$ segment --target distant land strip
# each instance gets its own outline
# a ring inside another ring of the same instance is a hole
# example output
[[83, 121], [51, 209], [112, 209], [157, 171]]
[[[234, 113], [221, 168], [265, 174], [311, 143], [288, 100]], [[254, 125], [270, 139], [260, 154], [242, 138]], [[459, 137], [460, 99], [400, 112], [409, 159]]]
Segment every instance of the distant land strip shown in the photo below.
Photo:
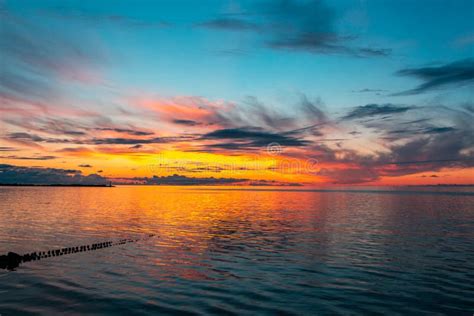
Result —
[[0, 183], [0, 186], [26, 186], [51, 187], [114, 187], [114, 185], [110, 184], [33, 184], [13, 183]]

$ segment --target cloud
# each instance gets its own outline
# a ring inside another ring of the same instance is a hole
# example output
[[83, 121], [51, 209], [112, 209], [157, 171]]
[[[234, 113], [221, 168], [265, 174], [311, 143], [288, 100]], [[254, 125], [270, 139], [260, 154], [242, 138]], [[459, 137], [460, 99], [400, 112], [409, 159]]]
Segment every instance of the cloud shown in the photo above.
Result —
[[220, 100], [212, 101], [202, 97], [192, 96], [180, 96], [171, 98], [153, 97], [147, 98], [139, 97], [131, 102], [137, 106], [153, 113], [162, 121], [169, 122], [173, 124], [189, 125], [191, 121], [201, 123], [206, 126], [211, 125], [228, 125], [227, 113], [231, 112], [236, 104]]
[[355, 151], [347, 150], [335, 150], [326, 148], [326, 158], [334, 163], [343, 163], [349, 166], [345, 168], [337, 167], [333, 169], [327, 168], [318, 173], [322, 176], [328, 177], [335, 183], [358, 183], [374, 181], [384, 177], [394, 177], [425, 172], [435, 172], [447, 168], [474, 168], [474, 141], [472, 137], [473, 128], [465, 130], [461, 129], [443, 133], [427, 134], [415, 137], [404, 143], [389, 145], [386, 152], [379, 152], [374, 155], [363, 155]]
[[131, 181], [142, 184], [155, 185], [220, 185], [241, 183], [249, 180], [248, 179], [230, 178], [222, 178], [206, 177], [202, 178], [196, 177], [189, 177], [181, 175], [175, 174], [170, 176], [156, 176], [150, 177], [139, 177], [128, 179], [123, 179], [128, 182]]
[[355, 90], [351, 91], [354, 93], [375, 93], [384, 92], [388, 90], [381, 89], [377, 89], [363, 88], [365, 89]]
[[136, 184], [157, 185], [239, 185], [262, 186], [287, 186], [289, 185], [296, 186], [300, 184], [296, 183], [288, 183], [271, 180], [252, 180], [244, 178], [226, 178], [204, 177], [189, 177], [177, 174], [174, 174], [169, 176], [163, 176], [141, 177], [114, 179], [114, 183], [121, 184], [128, 184], [132, 183]]
[[85, 168], [92, 168], [92, 165], [88, 164], [81, 164], [79, 165], [78, 166], [78, 167]]
[[263, 1], [256, 3], [245, 12], [236, 16], [226, 16], [204, 22], [198, 25], [214, 29], [232, 31], [255, 32], [266, 47], [277, 50], [286, 50], [322, 54], [339, 54], [360, 57], [374, 57], [387, 56], [392, 52], [388, 49], [369, 47], [359, 47], [349, 42], [356, 40], [355, 36], [342, 35], [338, 33], [336, 24], [338, 17], [334, 10], [320, 0], [303, 1], [289, 0], [277, 0], [273, 1]]
[[195, 126], [200, 125], [200, 123], [193, 120], [180, 119], [176, 119], [172, 121], [175, 124], [189, 126]]
[[0, 158], [5, 159], [24, 160], [50, 160], [55, 159], [58, 157], [49, 155], [35, 156], [21, 156], [11, 155], [9, 156], [0, 156]]
[[182, 125], [190, 127], [194, 127], [201, 132], [213, 128], [233, 128], [245, 126], [259, 126], [269, 130], [285, 130], [298, 128], [302, 125], [313, 125], [317, 123], [324, 123], [324, 113], [322, 109], [324, 105], [320, 99], [311, 99], [302, 93], [294, 104], [289, 105], [296, 110], [289, 114], [284, 108], [264, 103], [255, 96], [247, 96], [240, 102], [231, 102], [220, 100], [209, 100], [205, 98], [192, 96], [183, 96], [166, 99], [162, 98], [151, 98], [134, 100], [133, 102], [146, 110], [151, 111], [161, 120], [167, 122], [177, 125]]
[[95, 138], [81, 142], [82, 144], [103, 145], [121, 144], [123, 145], [146, 144], [161, 144], [177, 142], [185, 141], [190, 140], [195, 138], [191, 136], [176, 136], [174, 137], [157, 137], [140, 139], [138, 138]]
[[375, 116], [380, 115], [387, 115], [392, 114], [403, 113], [414, 108], [411, 106], [401, 106], [390, 104], [368, 104], [366, 105], [357, 107], [351, 111], [345, 116], [342, 118], [343, 120], [354, 119], [358, 119], [362, 118]]
[[17, 149], [13, 147], [4, 146], [0, 146], [0, 152], [16, 151], [17, 151]]
[[474, 34], [469, 34], [457, 38], [454, 43], [456, 44], [454, 45], [461, 47], [468, 46], [474, 44]]
[[29, 140], [33, 141], [38, 142], [44, 141], [44, 138], [34, 134], [30, 134], [25, 132], [17, 132], [13, 133], [9, 133], [7, 137], [11, 139]]
[[452, 127], [433, 127], [431, 128], [426, 128], [426, 129], [422, 131], [422, 133], [431, 134], [437, 134], [451, 132], [456, 131], [456, 128]]
[[136, 129], [120, 128], [95, 128], [95, 130], [102, 131], [111, 131], [119, 133], [122, 133], [135, 136], [147, 136], [152, 135], [155, 133], [153, 132], [145, 131]]
[[178, 142], [190, 140], [194, 139], [195, 137], [191, 135], [185, 135], [170, 137], [162, 137], [140, 138], [111, 137], [107, 138], [96, 137], [85, 139], [84, 138], [78, 139], [52, 138], [46, 138], [35, 134], [31, 134], [23, 132], [9, 133], [5, 138], [12, 140], [18, 140], [38, 142], [49, 143], [64, 143], [75, 144], [98, 145], [103, 145], [120, 144], [124, 145], [147, 144], [158, 144]]
[[41, 102], [48, 103], [62, 88], [61, 84], [65, 82], [87, 84], [96, 84], [101, 81], [98, 71], [105, 62], [105, 57], [98, 49], [97, 43], [92, 44], [78, 32], [74, 34], [66, 34], [66, 30], [50, 27], [45, 24], [34, 24], [32, 19], [26, 20], [5, 11], [1, 11], [2, 26], [0, 30], [0, 49], [2, 53], [2, 79], [0, 83], [0, 95], [10, 98], [19, 99], [30, 102]]
[[260, 28], [257, 24], [240, 19], [232, 18], [220, 18], [211, 20], [198, 24], [197, 26], [208, 28], [221, 30], [238, 31], [256, 31], [260, 29]]
[[301, 98], [301, 106], [305, 114], [309, 116], [310, 118], [314, 118], [316, 120], [312, 122], [314, 122], [318, 124], [323, 124], [328, 122], [329, 120], [326, 114], [322, 109], [324, 105], [321, 99], [319, 98], [318, 98], [312, 102], [308, 99], [306, 95], [302, 95]]
[[56, 151], [60, 153], [79, 154], [85, 154], [94, 152], [90, 149], [85, 147], [65, 147], [67, 148], [63, 148]]
[[[330, 182], [342, 184], [371, 182], [389, 178], [428, 172], [436, 172], [447, 169], [474, 168], [474, 128], [472, 124], [474, 117], [468, 104], [455, 107], [435, 106], [414, 107], [384, 120], [387, 116], [386, 111], [375, 111], [379, 117], [361, 122], [363, 126], [370, 129], [364, 131], [364, 135], [373, 139], [362, 151], [359, 147], [350, 146], [354, 143], [346, 142], [345, 147], [330, 143], [324, 144], [317, 140], [308, 146], [308, 152], [321, 163], [322, 168], [317, 174], [325, 178]], [[342, 120], [337, 123], [337, 128], [354, 128], [354, 124], [359, 124], [351, 120]], [[357, 113], [360, 107], [356, 107], [351, 112]], [[367, 113], [362, 110], [361, 116], [365, 118]]]
[[422, 83], [413, 89], [393, 94], [396, 95], [410, 95], [422, 93], [445, 88], [466, 86], [474, 84], [474, 58], [469, 58], [438, 66], [414, 68], [408, 68], [400, 70], [395, 74], [402, 76], [406, 76], [413, 77], [422, 81]]
[[395, 140], [401, 138], [414, 136], [418, 134], [426, 135], [431, 134], [436, 134], [447, 133], [452, 132], [457, 130], [453, 127], [444, 127], [446, 126], [438, 127], [426, 127], [418, 125], [412, 128], [406, 128], [402, 129], [390, 130], [385, 131], [389, 136], [383, 138], [388, 139]]
[[222, 142], [207, 144], [206, 147], [211, 148], [234, 149], [243, 149], [265, 147], [272, 143], [276, 143], [281, 146], [292, 147], [299, 147], [308, 145], [310, 142], [306, 140], [300, 139], [282, 134], [265, 131], [259, 128], [235, 128], [231, 129], [222, 129], [213, 131], [202, 136], [202, 139], [211, 140], [226, 140]]
[[56, 184], [77, 184], [88, 185], [105, 184], [107, 179], [96, 174], [84, 175], [78, 170], [48, 168], [28, 167], [24, 167], [5, 164], [0, 164], [0, 184], [45, 184], [49, 185]]
[[124, 27], [137, 28], [137, 27], [150, 28], [165, 28], [170, 26], [170, 24], [163, 21], [147, 20], [134, 18], [130, 16], [115, 14], [103, 14], [62, 7], [58, 8], [54, 8], [47, 10], [43, 10], [39, 12], [46, 16], [57, 18], [65, 19], [69, 21], [75, 20], [86, 23], [95, 27], [100, 24], [112, 24]]

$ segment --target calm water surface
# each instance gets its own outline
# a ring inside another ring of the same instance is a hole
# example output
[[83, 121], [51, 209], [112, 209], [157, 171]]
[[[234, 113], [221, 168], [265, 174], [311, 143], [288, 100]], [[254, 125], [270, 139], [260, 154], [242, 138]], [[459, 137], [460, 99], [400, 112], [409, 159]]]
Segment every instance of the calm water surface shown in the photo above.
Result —
[[360, 189], [356, 192], [299, 190], [235, 189], [208, 187], [155, 187], [122, 186], [109, 188], [0, 187], [0, 254], [10, 251], [24, 253], [86, 244], [154, 233], [157, 237], [130, 244], [27, 263], [12, 271], [0, 270], [0, 315], [68, 313], [73, 314], [94, 313], [125, 314], [365, 314], [371, 313], [406, 314], [443, 314], [472, 315], [474, 311], [474, 190], [467, 188], [382, 188], [379, 193]]

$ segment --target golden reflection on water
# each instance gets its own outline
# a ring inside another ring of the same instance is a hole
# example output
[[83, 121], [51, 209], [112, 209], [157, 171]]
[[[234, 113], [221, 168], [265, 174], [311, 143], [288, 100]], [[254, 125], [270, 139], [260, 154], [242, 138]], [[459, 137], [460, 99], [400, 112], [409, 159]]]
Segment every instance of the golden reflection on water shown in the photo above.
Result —
[[[340, 313], [351, 313], [332, 301], [344, 302], [350, 294], [355, 302], [364, 302], [369, 292], [382, 291], [374, 305], [359, 304], [367, 313], [376, 311], [388, 301], [398, 299], [392, 295], [404, 290], [418, 300], [418, 291], [431, 289], [432, 274], [447, 279], [463, 292], [471, 290], [464, 282], [471, 272], [472, 254], [469, 250], [474, 238], [474, 195], [427, 194], [411, 193], [325, 192], [261, 188], [134, 186], [119, 186], [112, 188], [45, 187], [0, 187], [0, 253], [11, 251], [25, 253], [153, 234], [158, 236], [141, 242], [27, 263], [18, 268], [28, 276], [20, 281], [23, 292], [11, 288], [16, 274], [6, 274], [0, 285], [0, 291], [18, 293], [8, 298], [14, 307], [18, 296], [28, 302], [39, 285], [47, 284], [46, 299], [56, 303], [58, 295], [75, 306], [81, 306], [80, 294], [94, 299], [97, 293], [110, 300], [127, 298], [132, 306], [143, 299], [157, 307], [169, 308], [167, 301], [201, 313], [215, 301], [226, 302], [228, 308], [239, 310], [244, 305], [275, 311], [308, 312], [324, 306]], [[456, 305], [466, 305], [462, 295], [458, 295]], [[436, 267], [426, 275], [419, 267]], [[112, 306], [97, 303], [97, 311]], [[403, 282], [403, 275], [411, 275], [410, 283]], [[43, 311], [54, 311], [55, 304], [50, 304]], [[438, 283], [441, 288], [449, 283]]]

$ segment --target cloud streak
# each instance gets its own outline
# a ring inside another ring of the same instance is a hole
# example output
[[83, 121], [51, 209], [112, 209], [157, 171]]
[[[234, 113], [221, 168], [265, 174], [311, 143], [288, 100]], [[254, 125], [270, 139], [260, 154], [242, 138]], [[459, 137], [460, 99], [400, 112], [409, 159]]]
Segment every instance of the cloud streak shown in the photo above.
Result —
[[394, 94], [395, 95], [413, 95], [440, 89], [461, 87], [474, 84], [474, 58], [469, 58], [467, 59], [459, 60], [454, 62], [441, 65], [415, 68], [407, 68], [399, 70], [396, 75], [412, 77], [422, 81], [422, 83], [415, 88]]
[[254, 5], [242, 14], [237, 16], [225, 16], [198, 24], [198, 26], [217, 30], [230, 31], [254, 32], [266, 47], [276, 50], [281, 50], [312, 53], [317, 54], [328, 54], [347, 55], [357, 57], [383, 57], [392, 54], [390, 49], [370, 47], [360, 47], [351, 43], [357, 36], [340, 35], [336, 30], [337, 15], [333, 9], [326, 5], [324, 1], [315, 0], [307, 1], [282, 0], [263, 1]]
[[406, 112], [414, 108], [411, 106], [401, 106], [390, 104], [369, 104], [357, 107], [349, 112], [349, 113], [341, 119], [345, 120], [354, 119], [358, 119], [382, 115], [388, 115], [402, 113]]

